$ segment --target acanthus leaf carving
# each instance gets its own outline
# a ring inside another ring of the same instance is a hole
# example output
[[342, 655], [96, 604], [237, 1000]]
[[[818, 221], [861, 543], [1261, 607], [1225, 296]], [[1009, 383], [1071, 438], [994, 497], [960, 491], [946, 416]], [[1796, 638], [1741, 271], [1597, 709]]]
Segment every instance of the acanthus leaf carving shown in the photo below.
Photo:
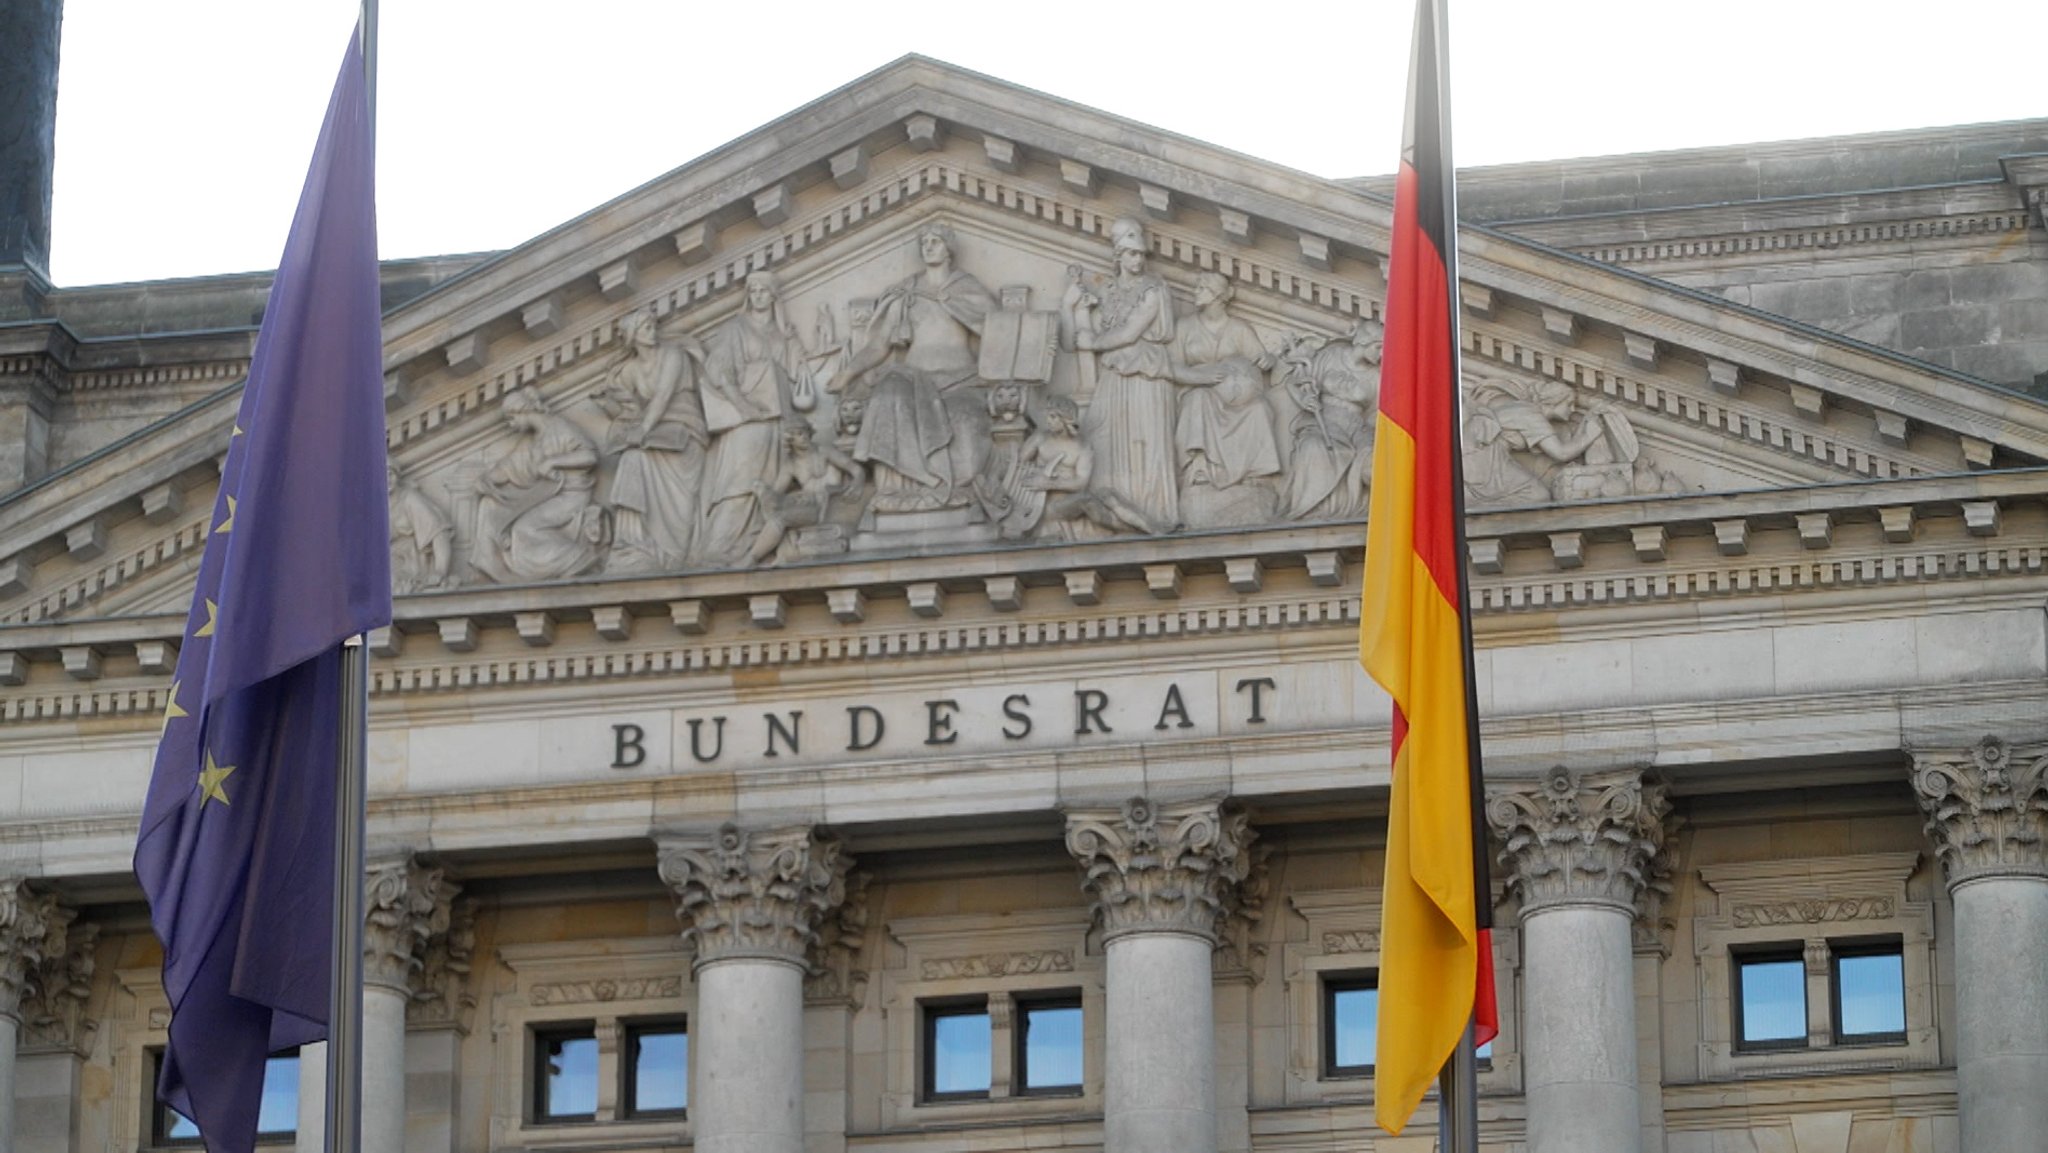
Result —
[[1666, 840], [1665, 818], [1671, 809], [1662, 785], [1646, 784], [1636, 770], [1585, 775], [1557, 766], [1534, 782], [1489, 785], [1486, 806], [1489, 823], [1505, 844], [1500, 859], [1526, 913], [1547, 906], [1577, 904], [1610, 905], [1637, 916], [1640, 896], [1654, 882], [1653, 865]]
[[371, 863], [365, 874], [364, 981], [403, 991], [409, 1001], [415, 994], [413, 980], [423, 969], [430, 940], [449, 929], [452, 900], [460, 888], [447, 880], [441, 869], [425, 866], [411, 856]]
[[1916, 796], [1927, 819], [1926, 830], [1936, 847], [1951, 886], [1989, 876], [2048, 876], [2048, 752], [2048, 744], [2016, 746], [1989, 735], [1965, 750], [1914, 751], [1912, 777]]
[[733, 958], [756, 957], [795, 964], [810, 972], [812, 951], [823, 943], [823, 932], [839, 933], [831, 919], [848, 895], [847, 877], [854, 863], [835, 839], [808, 827], [752, 831], [727, 823], [709, 840], [669, 838], [659, 845], [659, 874], [675, 895], [684, 938], [696, 949], [697, 965]]
[[1159, 806], [1144, 798], [1132, 798], [1115, 810], [1078, 810], [1068, 813], [1067, 847], [1084, 868], [1083, 888], [1093, 896], [1106, 941], [1129, 932], [1166, 931], [1190, 933], [1218, 943], [1226, 918], [1240, 909], [1237, 891], [1252, 870], [1254, 833], [1245, 814], [1233, 806], [1213, 801]]

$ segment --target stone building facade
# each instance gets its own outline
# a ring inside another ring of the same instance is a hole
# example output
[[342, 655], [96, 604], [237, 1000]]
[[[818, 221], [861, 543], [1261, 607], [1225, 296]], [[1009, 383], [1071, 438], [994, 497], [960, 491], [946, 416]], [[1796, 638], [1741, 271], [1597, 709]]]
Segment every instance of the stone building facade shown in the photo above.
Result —
[[[909, 57], [510, 252], [389, 266], [385, 328], [397, 622], [372, 641], [367, 1147], [380, 1153], [698, 1149], [706, 1153], [1430, 1149], [1432, 1106], [1398, 1139], [1377, 1134], [1354, 1029], [1373, 1002], [1389, 709], [1355, 664], [1362, 523], [1390, 211], [1370, 182], [1326, 182], [926, 60]], [[2029, 1150], [2048, 1129], [2048, 979], [2029, 959], [2048, 949], [2048, 406], [2023, 391], [2044, 368], [2043, 123], [1475, 172], [1462, 248], [1474, 612], [1497, 878], [1500, 1034], [1479, 1076], [1488, 1150], [1833, 1153]], [[167, 1009], [129, 852], [265, 277], [54, 289], [37, 264], [45, 236], [0, 273], [0, 1131], [25, 1153], [136, 1153], [183, 1139], [148, 1099]], [[277, 1143], [319, 1147], [317, 1053], [279, 1072]]]

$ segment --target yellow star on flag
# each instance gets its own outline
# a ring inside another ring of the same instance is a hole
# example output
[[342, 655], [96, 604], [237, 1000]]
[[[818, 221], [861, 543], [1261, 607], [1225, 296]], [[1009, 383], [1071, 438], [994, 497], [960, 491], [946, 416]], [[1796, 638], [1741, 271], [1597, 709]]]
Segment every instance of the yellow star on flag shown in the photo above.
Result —
[[235, 766], [221, 766], [217, 764], [212, 753], [209, 749], [205, 755], [205, 764], [199, 775], [199, 786], [201, 794], [201, 808], [209, 800], [216, 799], [225, 806], [229, 804], [229, 800], [224, 790], [223, 785], [226, 778], [235, 771]]
[[230, 495], [225, 498], [228, 509], [228, 516], [215, 528], [214, 533], [218, 534], [231, 533], [237, 506], [236, 496]]
[[231, 439], [241, 436], [245, 434], [245, 430], [241, 428], [238, 422], [232, 427]]
[[207, 613], [207, 622], [193, 634], [195, 638], [202, 637], [209, 637], [214, 635], [217, 619], [217, 603], [207, 598], [204, 602]]
[[189, 715], [179, 704], [177, 700], [177, 695], [182, 682], [174, 679], [169, 692], [163, 719], [163, 725], [166, 730], [172, 720], [185, 717]]

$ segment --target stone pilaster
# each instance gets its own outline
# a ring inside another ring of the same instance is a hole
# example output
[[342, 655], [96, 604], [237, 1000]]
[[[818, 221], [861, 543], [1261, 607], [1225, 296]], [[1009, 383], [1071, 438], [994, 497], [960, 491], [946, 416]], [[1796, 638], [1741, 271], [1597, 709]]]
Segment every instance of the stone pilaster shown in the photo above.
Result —
[[1254, 866], [1253, 834], [1245, 814], [1224, 802], [1210, 801], [1162, 805], [1134, 797], [1116, 809], [1069, 811], [1066, 843], [1084, 870], [1083, 887], [1094, 899], [1106, 950], [1104, 1153], [1213, 1153], [1218, 1147], [1214, 955], [1219, 943], [1231, 944], [1230, 922], [1258, 909], [1257, 886], [1246, 887]]
[[1990, 736], [1965, 749], [1914, 750], [1911, 776], [1917, 799], [1928, 818], [1926, 830], [1944, 867], [1955, 914], [1956, 1058], [1960, 1147], [1967, 1149], [2034, 1148], [2048, 1128], [2048, 1102], [2037, 1088], [2048, 1081], [2048, 979], [2038, 965], [2014, 961], [2048, 954], [2048, 820], [2048, 742], [2020, 745]]
[[1501, 858], [1510, 888], [1519, 896], [1524, 950], [1524, 1061], [1529, 1153], [1637, 1149], [1644, 1137], [1637, 1051], [1635, 925], [1642, 913], [1661, 918], [1661, 879], [1656, 872], [1665, 847], [1669, 805], [1661, 786], [1646, 784], [1637, 770], [1581, 774], [1559, 766], [1533, 781], [1502, 782], [1489, 787], [1486, 808], [1489, 823], [1505, 846]]
[[1114, 810], [1073, 810], [1068, 813], [1067, 847], [1084, 868], [1084, 889], [1094, 898], [1107, 942], [1129, 932], [1182, 932], [1217, 943], [1224, 918], [1239, 907], [1240, 887], [1252, 871], [1254, 834], [1244, 813], [1214, 801], [1158, 806], [1143, 798], [1133, 798]]
[[683, 935], [694, 945], [698, 1011], [692, 1022], [693, 1089], [691, 1107], [696, 1153], [803, 1153], [804, 1009], [806, 974], [842, 970], [820, 963], [860, 925], [861, 911], [843, 918], [852, 861], [836, 840], [808, 826], [748, 831], [728, 823], [712, 837], [664, 839], [658, 846], [658, 872], [676, 896]]

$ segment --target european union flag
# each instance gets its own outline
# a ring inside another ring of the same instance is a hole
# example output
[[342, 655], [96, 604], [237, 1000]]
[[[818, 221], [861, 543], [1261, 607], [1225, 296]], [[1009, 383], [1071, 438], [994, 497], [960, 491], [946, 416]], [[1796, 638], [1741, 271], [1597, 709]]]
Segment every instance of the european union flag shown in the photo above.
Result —
[[335, 802], [340, 722], [340, 643], [391, 620], [379, 289], [374, 206], [373, 143], [359, 34], [344, 57], [261, 327], [234, 429], [173, 683], [134, 860], [164, 952], [164, 984], [173, 1010], [158, 1096], [195, 1122], [213, 1153], [248, 1153], [254, 1143], [266, 1055], [325, 1037], [331, 967]]

